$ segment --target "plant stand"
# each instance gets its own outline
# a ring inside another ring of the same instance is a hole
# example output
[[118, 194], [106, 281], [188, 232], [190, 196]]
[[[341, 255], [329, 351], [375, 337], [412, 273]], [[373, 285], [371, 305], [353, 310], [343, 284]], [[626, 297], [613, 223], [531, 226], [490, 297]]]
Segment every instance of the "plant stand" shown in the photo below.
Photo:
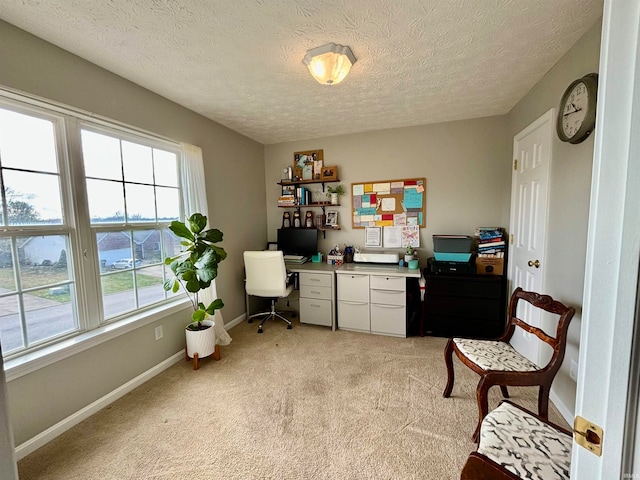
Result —
[[[212, 355], [211, 356], [215, 359], [213, 360], [219, 361], [221, 358], [220, 350], [220, 346], [216, 343], [215, 348], [215, 349]], [[194, 370], [200, 369], [199, 368], [199, 357], [198, 353], [195, 353], [193, 358], [194, 362]], [[185, 361], [188, 361], [187, 362], [191, 359], [188, 354], [187, 349], [187, 347], [185, 347]]]

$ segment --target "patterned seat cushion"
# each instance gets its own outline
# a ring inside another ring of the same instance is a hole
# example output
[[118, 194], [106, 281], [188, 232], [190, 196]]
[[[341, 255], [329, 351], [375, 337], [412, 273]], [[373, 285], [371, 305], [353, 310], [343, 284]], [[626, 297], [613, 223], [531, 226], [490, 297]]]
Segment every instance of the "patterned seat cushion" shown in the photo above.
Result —
[[487, 415], [482, 422], [478, 452], [484, 455], [522, 479], [541, 480], [569, 480], [572, 440], [570, 436], [509, 403], [504, 402]]
[[540, 369], [537, 365], [519, 353], [509, 343], [498, 341], [454, 338], [453, 341], [460, 352], [478, 366], [485, 370], [512, 371], [534, 371]]

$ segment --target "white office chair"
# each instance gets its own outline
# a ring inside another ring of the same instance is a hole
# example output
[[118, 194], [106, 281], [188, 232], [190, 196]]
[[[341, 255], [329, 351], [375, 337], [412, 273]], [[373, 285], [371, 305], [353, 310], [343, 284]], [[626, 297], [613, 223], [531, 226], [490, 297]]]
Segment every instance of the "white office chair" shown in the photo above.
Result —
[[263, 324], [269, 319], [277, 317], [284, 321], [287, 325], [287, 329], [292, 329], [292, 324], [288, 319], [276, 312], [275, 307], [276, 301], [280, 298], [288, 297], [293, 289], [293, 285], [288, 285], [288, 277], [285, 265], [282, 251], [244, 251], [244, 257], [246, 280], [245, 287], [248, 295], [270, 298], [271, 302], [271, 310], [250, 315], [248, 322], [252, 323], [254, 317], [266, 316], [261, 322], [258, 329], [258, 333], [262, 333]]

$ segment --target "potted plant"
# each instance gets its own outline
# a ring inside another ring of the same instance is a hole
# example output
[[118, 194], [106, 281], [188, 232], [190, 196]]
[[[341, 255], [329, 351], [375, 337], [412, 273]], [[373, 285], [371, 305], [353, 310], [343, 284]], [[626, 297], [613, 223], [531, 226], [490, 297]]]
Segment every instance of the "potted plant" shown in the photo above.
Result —
[[332, 205], [339, 205], [339, 197], [345, 194], [346, 192], [343, 186], [340, 184], [334, 187], [330, 185], [327, 188], [327, 196], [330, 197], [330, 201]]
[[164, 290], [176, 293], [181, 287], [187, 294], [193, 306], [192, 322], [186, 328], [186, 337], [187, 341], [186, 354], [189, 358], [194, 358], [194, 369], [198, 368], [197, 359], [213, 354], [216, 348], [214, 322], [207, 319], [224, 306], [223, 301], [219, 298], [207, 305], [199, 301], [199, 293], [210, 286], [211, 282], [217, 277], [218, 265], [227, 255], [224, 249], [214, 244], [222, 241], [223, 235], [219, 229], [205, 229], [207, 222], [207, 217], [199, 213], [195, 213], [188, 218], [188, 225], [179, 221], [173, 221], [169, 228], [174, 234], [182, 239], [181, 244], [185, 249], [177, 256], [165, 258], [164, 263], [170, 267], [174, 276], [164, 283]]
[[405, 262], [407, 263], [412, 260], [413, 260], [414, 256], [414, 248], [410, 245], [409, 244], [406, 248], [406, 253], [404, 257]]

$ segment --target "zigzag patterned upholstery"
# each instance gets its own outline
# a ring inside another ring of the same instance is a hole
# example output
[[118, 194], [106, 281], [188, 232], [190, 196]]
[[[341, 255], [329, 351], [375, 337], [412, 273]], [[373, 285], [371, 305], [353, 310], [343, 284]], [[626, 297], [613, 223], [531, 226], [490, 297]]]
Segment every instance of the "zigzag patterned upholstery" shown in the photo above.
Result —
[[481, 425], [479, 445], [477, 451], [471, 454], [462, 472], [461, 479], [492, 478], [496, 479], [507, 478], [515, 478], [531, 480], [569, 480], [572, 442], [569, 432], [540, 418], [532, 413], [509, 402], [503, 402], [485, 417]]
[[534, 371], [539, 370], [538, 366], [522, 355], [518, 352], [508, 343], [500, 341], [486, 340], [472, 340], [460, 338], [454, 338], [453, 341], [460, 352], [471, 361], [484, 370], [511, 371]]

